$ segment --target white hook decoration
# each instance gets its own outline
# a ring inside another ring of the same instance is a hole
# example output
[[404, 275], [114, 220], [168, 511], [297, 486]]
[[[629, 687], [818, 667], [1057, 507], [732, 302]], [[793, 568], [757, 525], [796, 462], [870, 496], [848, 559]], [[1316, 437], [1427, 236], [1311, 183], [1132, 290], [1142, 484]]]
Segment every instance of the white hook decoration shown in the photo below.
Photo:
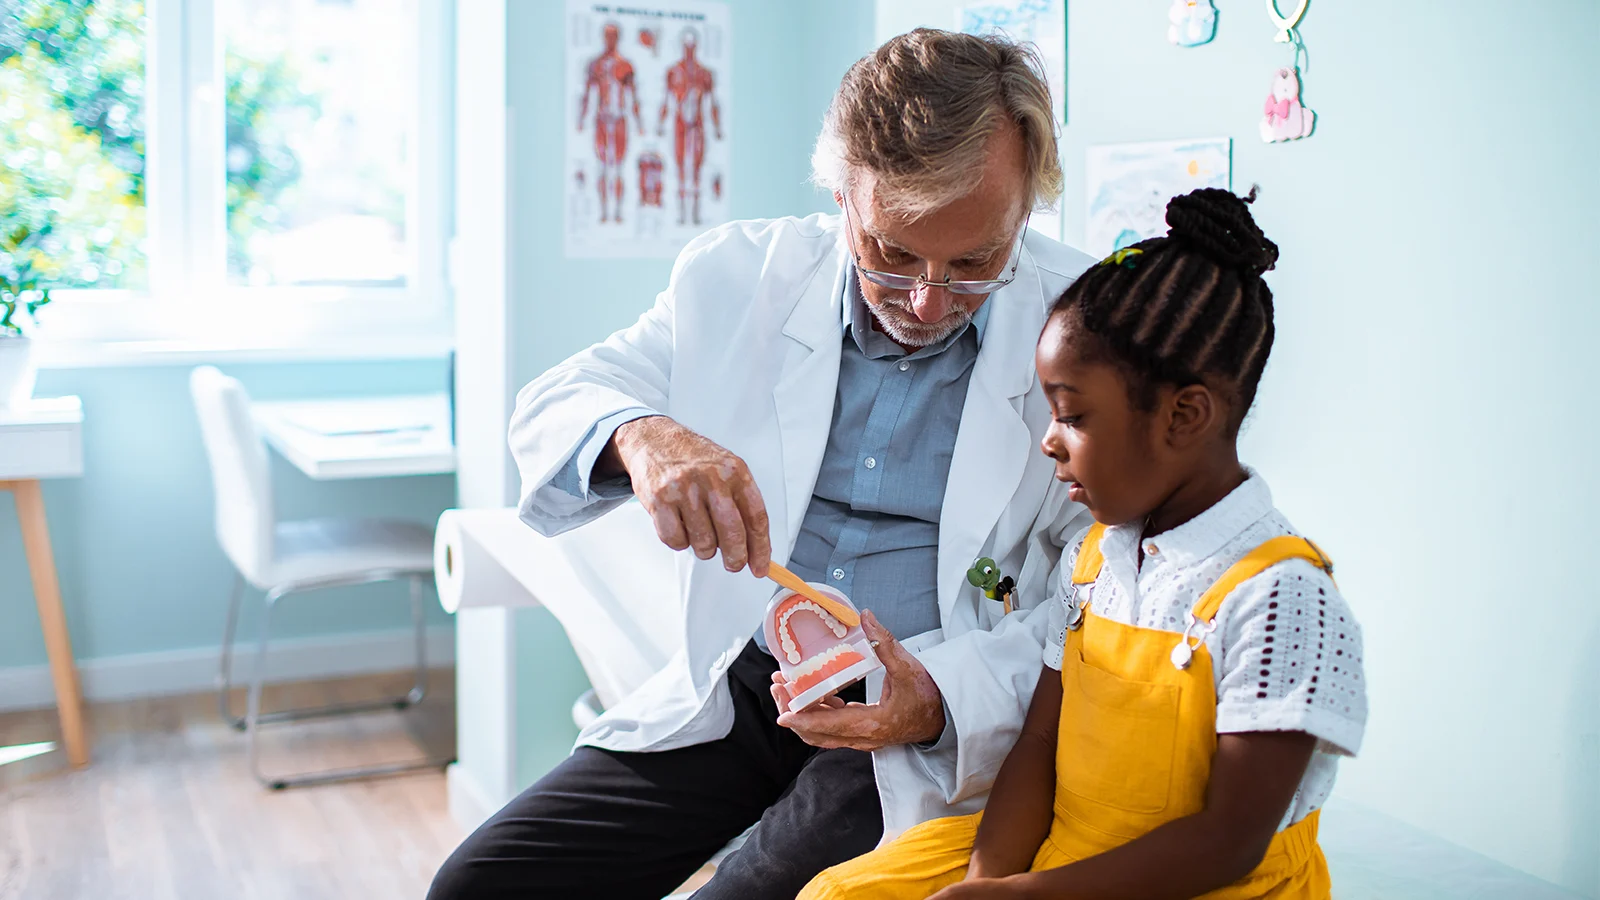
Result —
[[[1312, 135], [1316, 122], [1316, 114], [1301, 103], [1301, 62], [1303, 57], [1309, 63], [1297, 26], [1307, 9], [1310, 0], [1300, 0], [1292, 16], [1286, 17], [1280, 14], [1276, 0], [1267, 0], [1269, 16], [1279, 30], [1275, 42], [1292, 44], [1295, 52], [1292, 65], [1275, 70], [1259, 129], [1263, 141], [1269, 143], [1297, 140]], [[1174, 650], [1176, 665], [1178, 651]]]
[[1305, 14], [1310, 0], [1298, 0], [1298, 5], [1292, 16], [1284, 17], [1278, 11], [1277, 0], [1266, 0], [1269, 16], [1279, 31], [1274, 40], [1280, 43], [1298, 43], [1297, 36], [1295, 32], [1296, 27]]

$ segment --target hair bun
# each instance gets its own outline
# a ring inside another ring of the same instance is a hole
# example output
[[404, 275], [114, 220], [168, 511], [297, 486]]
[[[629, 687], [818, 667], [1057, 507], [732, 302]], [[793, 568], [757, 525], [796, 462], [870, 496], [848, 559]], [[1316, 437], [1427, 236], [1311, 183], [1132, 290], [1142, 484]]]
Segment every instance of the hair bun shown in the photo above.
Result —
[[1259, 189], [1253, 185], [1249, 194], [1242, 198], [1229, 191], [1215, 188], [1202, 188], [1174, 198], [1168, 204], [1166, 214], [1170, 238], [1208, 257], [1222, 267], [1257, 276], [1273, 268], [1279, 254], [1278, 246], [1268, 239], [1254, 221], [1248, 205], [1255, 200]]

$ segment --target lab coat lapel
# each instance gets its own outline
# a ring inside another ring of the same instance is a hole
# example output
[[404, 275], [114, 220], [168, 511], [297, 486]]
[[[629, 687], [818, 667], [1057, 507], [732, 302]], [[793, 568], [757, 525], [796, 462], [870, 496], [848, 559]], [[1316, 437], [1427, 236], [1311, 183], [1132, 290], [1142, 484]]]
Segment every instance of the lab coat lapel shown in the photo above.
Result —
[[833, 265], [823, 264], [803, 290], [782, 331], [791, 340], [773, 395], [781, 437], [785, 508], [781, 511], [768, 509], [771, 524], [784, 527], [783, 535], [773, 534], [774, 557], [786, 561], [792, 550], [818, 476], [830, 430], [842, 350], [843, 332], [841, 307], [845, 273], [843, 252]]
[[1034, 442], [1021, 414], [1023, 399], [1034, 382], [1033, 353], [1050, 298], [1043, 297], [1040, 279], [1030, 254], [1024, 248], [1024, 261], [1015, 280], [987, 300], [991, 307], [982, 345], [971, 377], [951, 463], [940, 523], [938, 578], [938, 595], [946, 638], [978, 625], [976, 606], [961, 607], [956, 601], [967, 584], [964, 575], [984, 546], [1022, 478]]

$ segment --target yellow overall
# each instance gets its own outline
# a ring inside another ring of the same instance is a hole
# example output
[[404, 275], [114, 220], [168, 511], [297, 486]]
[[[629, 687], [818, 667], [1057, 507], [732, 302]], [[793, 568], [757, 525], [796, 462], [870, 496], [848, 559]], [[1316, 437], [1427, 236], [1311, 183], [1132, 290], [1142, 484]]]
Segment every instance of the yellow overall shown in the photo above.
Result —
[[[1279, 537], [1262, 544], [1235, 564], [1196, 602], [1185, 634], [1130, 626], [1093, 615], [1085, 603], [1081, 627], [1067, 632], [1061, 668], [1063, 695], [1057, 744], [1054, 822], [1031, 867], [1032, 872], [1058, 867], [1108, 851], [1169, 822], [1202, 811], [1216, 744], [1216, 695], [1212, 661], [1203, 641], [1225, 599], [1239, 584], [1277, 563], [1301, 557], [1331, 573], [1331, 564], [1315, 545], [1303, 538]], [[924, 822], [873, 852], [823, 872], [804, 889], [798, 900], [878, 898], [885, 900], [920, 900], [965, 878], [981, 814]], [[1245, 879], [1203, 895], [1204, 900], [1325, 900], [1331, 895], [1328, 869], [1316, 839], [1318, 813], [1313, 813], [1275, 836], [1262, 862]], [[1084, 540], [1072, 577], [1075, 585], [1091, 585], [1100, 574], [1103, 526], [1095, 525]]]

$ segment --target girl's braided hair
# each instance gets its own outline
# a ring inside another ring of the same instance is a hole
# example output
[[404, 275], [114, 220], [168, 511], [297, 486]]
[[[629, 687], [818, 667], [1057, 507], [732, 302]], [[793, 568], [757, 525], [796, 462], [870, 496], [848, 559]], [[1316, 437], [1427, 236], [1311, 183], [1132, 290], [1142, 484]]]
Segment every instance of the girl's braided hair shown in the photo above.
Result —
[[1157, 384], [1184, 386], [1203, 383], [1231, 393], [1234, 401], [1232, 428], [1236, 431], [1254, 398], [1274, 337], [1272, 293], [1261, 276], [1275, 265], [1279, 251], [1255, 223], [1248, 205], [1256, 199], [1256, 187], [1244, 198], [1225, 190], [1205, 188], [1171, 199], [1165, 213], [1170, 232], [1119, 251], [1078, 278], [1060, 297], [1051, 313], [1097, 338], [1091, 352], [1120, 365], [1129, 377], [1134, 402], [1144, 409], [1153, 409]]

